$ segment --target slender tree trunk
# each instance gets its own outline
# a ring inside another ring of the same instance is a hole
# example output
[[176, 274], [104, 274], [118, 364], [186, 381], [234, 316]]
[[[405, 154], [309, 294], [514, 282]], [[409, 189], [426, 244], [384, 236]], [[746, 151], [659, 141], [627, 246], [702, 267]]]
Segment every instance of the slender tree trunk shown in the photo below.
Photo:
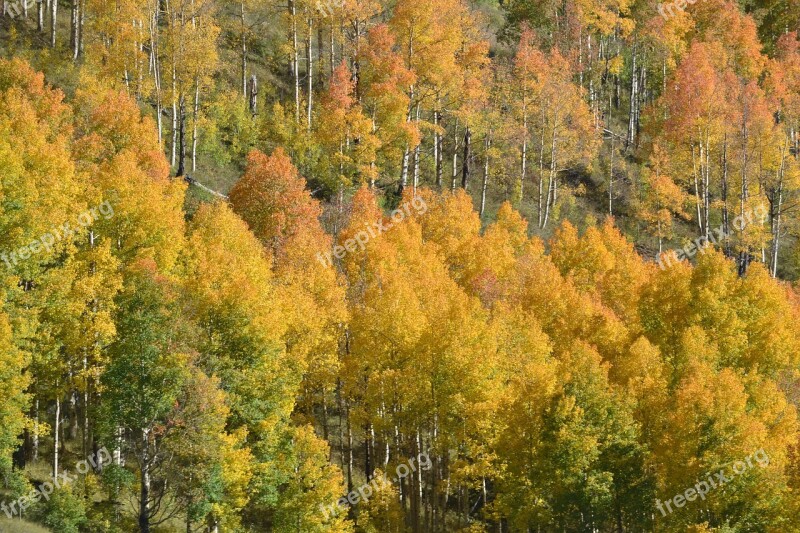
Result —
[[353, 435], [351, 425], [349, 404], [346, 408], [347, 440], [347, 446], [348, 462], [347, 473], [348, 491], [352, 491], [353, 487], [354, 454], [353, 451]]
[[325, 41], [324, 36], [323, 25], [322, 20], [319, 20], [317, 26], [317, 60], [318, 64], [317, 69], [319, 72], [319, 82], [321, 86], [324, 82], [323, 76], [324, 62], [324, 45]]
[[550, 172], [547, 195], [545, 206], [545, 212], [542, 225], [542, 229], [546, 227], [549, 217], [551, 206], [555, 203], [556, 195], [555, 189], [557, 188], [556, 181], [556, 135], [555, 120], [554, 123], [551, 145], [551, 153]]
[[749, 131], [748, 133], [747, 121], [749, 117], [747, 104], [745, 101], [742, 118], [742, 160], [741, 183], [741, 196], [740, 215], [744, 217], [746, 206], [746, 202], [749, 196], [749, 186], [747, 169], [749, 161], [748, 158]]
[[70, 15], [70, 23], [69, 44], [73, 54], [73, 60], [74, 58], [74, 53], [76, 42], [77, 27], [78, 9], [78, 0], [72, 0], [71, 4]]
[[[749, 117], [748, 105], [745, 99], [745, 101], [742, 118], [742, 158], [741, 181], [740, 212], [740, 216], [745, 217], [746, 205], [749, 196], [749, 188], [748, 167], [749, 161], [748, 157], [749, 133], [747, 125]], [[749, 266], [751, 257], [749, 249], [744, 249], [740, 252], [739, 267], [739, 275], [744, 276]], [[742, 234], [745, 232], [742, 228]]]
[[711, 147], [709, 138], [707, 133], [706, 140], [706, 154], [704, 188], [704, 219], [705, 235], [708, 239], [710, 232], [710, 199], [711, 195], [710, 186], [710, 174], [711, 170], [710, 161]]
[[[420, 167], [420, 157], [421, 143], [417, 143], [414, 152], [414, 158], [413, 181], [413, 190], [415, 195], [419, 185]], [[416, 115], [415, 120], [418, 126], [419, 125], [420, 119], [420, 106], [421, 105], [417, 104], [416, 109]]]
[[200, 94], [199, 77], [195, 81], [195, 94], [193, 112], [192, 150], [192, 173], [196, 172], [197, 164], [197, 154], [198, 132], [198, 125], [200, 101]]
[[81, 442], [82, 444], [82, 457], [88, 457], [89, 441], [89, 403], [90, 399], [89, 388], [88, 358], [86, 352], [84, 351], [83, 363], [84, 381], [83, 385], [82, 426]]
[[[175, 67], [173, 66], [172, 73], [172, 134], [171, 157], [171, 166], [174, 167], [176, 163], [177, 159], [178, 130], [179, 126], [178, 111], [177, 77]], [[174, 57], [173, 59], [173, 64], [174, 66]]]
[[[327, 398], [327, 392], [323, 386], [321, 397], [322, 407], [322, 415], [323, 437], [326, 441], [330, 442], [329, 435], [329, 420]], [[329, 457], [328, 459], [330, 463], [332, 459], [333, 446], [329, 446]]]
[[295, 120], [296, 124], [300, 125], [300, 90], [299, 67], [299, 59], [298, 40], [296, 14], [296, 5], [295, 0], [289, 0], [288, 4], [290, 19], [290, 38], [292, 50], [291, 65], [292, 78], [294, 90], [295, 116]]
[[156, 4], [155, 8], [149, 18], [150, 47], [149, 68], [153, 77], [156, 101], [157, 128], [158, 134], [158, 141], [162, 150], [164, 149], [163, 130], [163, 98], [160, 72], [158, 30], [160, 18], [158, 4]]
[[470, 173], [471, 144], [471, 128], [466, 126], [464, 138], [464, 152], [462, 166], [462, 187], [465, 191], [468, 189]]
[[782, 214], [783, 191], [784, 185], [784, 175], [786, 155], [787, 141], [785, 141], [782, 151], [781, 165], [778, 171], [778, 187], [775, 195], [777, 198], [773, 200], [772, 211], [772, 242], [770, 264], [771, 274], [773, 278], [777, 277], [778, 262]]
[[725, 249], [726, 255], [730, 253], [728, 245], [728, 236], [730, 232], [728, 202], [728, 170], [727, 141], [727, 131], [724, 135], [722, 154], [722, 170], [721, 189], [722, 211], [722, 224], [725, 241]]
[[63, 440], [76, 440], [78, 435], [79, 423], [78, 424], [79, 416], [79, 403], [77, 395], [77, 388], [70, 393], [69, 408], [69, 422], [68, 426], [69, 432], [69, 438]]
[[458, 122], [457, 120], [454, 129], [454, 143], [453, 158], [452, 173], [451, 188], [451, 192], [455, 192], [457, 184], [458, 168], [458, 157], [459, 145]]
[[53, 472], [54, 479], [58, 479], [59, 471], [59, 457], [60, 443], [59, 439], [60, 435], [61, 403], [61, 398], [57, 396], [56, 401], [55, 423], [54, 430], [54, 449]]
[[[783, 176], [781, 176], [777, 194], [777, 201], [774, 207], [773, 222], [773, 239], [771, 253], [771, 264], [770, 266], [772, 278], [777, 278], [778, 260], [780, 239], [782, 211], [783, 189]], [[781, 174], [784, 172], [781, 169]]]
[[578, 66], [579, 76], [579, 85], [583, 90], [584, 80], [583, 53], [583, 34], [582, 32], [583, 26], [579, 24], [579, 34], [578, 39], [579, 43], [578, 58], [579, 68]]
[[344, 448], [344, 404], [342, 394], [342, 387], [341, 380], [337, 379], [336, 397], [339, 419], [338, 428], [339, 450], [339, 459], [340, 469], [344, 472], [344, 455], [345, 457]]
[[33, 453], [32, 458], [34, 462], [38, 461], [39, 449], [40, 428], [39, 425], [39, 399], [38, 394], [34, 404], [34, 416], [33, 439]]
[[139, 510], [138, 522], [140, 533], [150, 533], [150, 507], [149, 509], [151, 484], [150, 471], [149, 442], [147, 429], [142, 429], [142, 451], [140, 493]]
[[482, 219], [485, 212], [486, 199], [489, 177], [489, 164], [490, 156], [489, 152], [491, 148], [491, 132], [485, 137], [484, 146], [485, 153], [484, 158], [484, 162], [483, 177], [480, 208], [480, 216]]
[[312, 36], [313, 18], [309, 15], [307, 19], [306, 57], [307, 61], [307, 130], [310, 134], [312, 127], [313, 95], [313, 71]]
[[641, 63], [639, 70], [641, 77], [638, 86], [638, 93], [635, 118], [635, 143], [638, 147], [638, 141], [641, 125], [641, 111], [644, 103], [646, 105], [648, 99], [647, 76], [647, 63], [646, 58]]
[[[431, 457], [432, 461], [432, 466], [430, 472], [430, 485], [431, 503], [430, 524], [429, 531], [437, 532], [440, 499], [438, 492], [438, 480], [441, 474], [439, 457], [435, 450], [437, 450], [438, 436], [438, 420], [439, 418], [438, 407], [434, 407], [433, 416], [432, 439], [431, 437], [430, 448], [434, 452]], [[436, 406], [435, 385], [431, 384], [433, 405]]]
[[249, 105], [251, 116], [255, 118], [258, 113], [258, 82], [256, 74], [252, 74], [250, 81], [250, 88]]
[[123, 427], [117, 427], [114, 442], [115, 442], [114, 446], [113, 457], [114, 465], [123, 467], [124, 463], [122, 455], [123, 431]]
[[399, 187], [398, 194], [401, 195], [407, 186], [408, 180], [409, 169], [410, 149], [407, 144], [403, 156], [401, 170], [401, 178]]
[[77, 60], [80, 54], [81, 48], [81, 22], [83, 17], [82, 12], [82, 0], [73, 0], [72, 5], [72, 19], [71, 40], [73, 60]]
[[242, 58], [241, 64], [242, 70], [242, 84], [243, 96], [246, 100], [248, 96], [248, 89], [247, 85], [248, 81], [247, 62], [248, 51], [247, 46], [247, 33], [246, 29], [245, 6], [244, 1], [240, 1], [240, 14], [241, 36]]
[[57, 18], [58, 4], [58, 0], [51, 0], [51, 47], [56, 48], [57, 26]]
[[37, 3], [37, 28], [40, 33], [44, 33], [45, 19], [45, 4], [44, 0], [42, 0]]
[[542, 109], [542, 116], [540, 142], [539, 172], [538, 195], [538, 206], [537, 211], [539, 228], [543, 228], [544, 220], [543, 192], [544, 174], [544, 158], [543, 160], [545, 145], [545, 127], [544, 106]]
[[414, 156], [413, 179], [413, 190], [415, 194], [419, 186], [420, 170], [420, 144], [417, 144], [414, 150]]
[[335, 41], [334, 26], [332, 22], [331, 24], [329, 36], [329, 71], [330, 69], [329, 76], [332, 78], [335, 68]]
[[661, 223], [660, 216], [657, 220], [658, 253], [657, 260], [659, 259], [663, 251], [663, 246], [662, 244], [663, 240]]
[[[703, 234], [703, 218], [701, 212], [701, 205], [699, 187], [698, 179], [697, 174], [697, 167], [695, 151], [695, 146], [693, 143], [692, 148], [693, 176], [695, 193], [695, 195], [698, 227], [701, 234]], [[700, 158], [702, 162], [702, 152]]]
[[[414, 522], [415, 530], [421, 531], [422, 506], [423, 496], [422, 475], [422, 471], [418, 464], [412, 473], [411, 478], [416, 486], [414, 492], [414, 497], [415, 503]], [[414, 450], [415, 456], [419, 457], [422, 452], [422, 443], [419, 429], [417, 429]]]
[[439, 130], [441, 122], [441, 113], [438, 109], [438, 100], [437, 103], [437, 110], [434, 111], [434, 124], [435, 128], [434, 139], [434, 150], [435, 172], [435, 181], [437, 190], [441, 191], [442, 187], [443, 172], [442, 135]]
[[631, 86], [629, 109], [628, 134], [627, 137], [627, 146], [633, 146], [635, 140], [636, 124], [636, 109], [638, 93], [637, 63], [637, 50], [636, 43], [634, 43], [632, 49], [632, 63]]
[[364, 447], [365, 463], [364, 474], [365, 472], [365, 478], [369, 481], [372, 476], [372, 462], [373, 458], [372, 453], [372, 441], [371, 424], [367, 423], [364, 429], [365, 431]]
[[[523, 138], [521, 160], [521, 173], [519, 197], [519, 205], [522, 206], [524, 199], [524, 190], [527, 174], [527, 163], [528, 141], [528, 125], [527, 106], [524, 102], [523, 107]], [[581, 83], [582, 81], [582, 70], [581, 72]]]
[[185, 176], [186, 143], [185, 134], [185, 98], [183, 94], [180, 95], [179, 110], [179, 157], [177, 174], [176, 175], [181, 177]]
[[611, 138], [611, 143], [610, 164], [609, 175], [608, 198], [608, 203], [609, 215], [613, 216], [613, 190], [614, 168], [614, 136], [612, 133]]

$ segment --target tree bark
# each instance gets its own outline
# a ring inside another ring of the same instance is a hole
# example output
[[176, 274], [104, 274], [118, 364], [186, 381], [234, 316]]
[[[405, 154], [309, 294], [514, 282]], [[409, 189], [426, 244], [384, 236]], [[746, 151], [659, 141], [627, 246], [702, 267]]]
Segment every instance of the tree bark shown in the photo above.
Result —
[[638, 94], [638, 89], [637, 66], [636, 62], [637, 58], [637, 50], [635, 42], [632, 48], [632, 63], [631, 86], [629, 109], [628, 134], [627, 137], [627, 146], [633, 146], [635, 140], [636, 126], [636, 109]]
[[471, 143], [471, 128], [466, 126], [464, 138], [464, 152], [462, 166], [462, 187], [465, 191], [468, 189], [470, 173]]
[[247, 56], [248, 52], [247, 47], [246, 18], [245, 20], [245, 2], [241, 0], [240, 5], [241, 40], [242, 52], [242, 60], [241, 64], [242, 70], [242, 84], [243, 96], [246, 100], [248, 96], [247, 77]]
[[[519, 197], [519, 203], [521, 207], [524, 200], [524, 190], [527, 173], [527, 163], [528, 141], [528, 126], [527, 105], [523, 102], [523, 138], [521, 160], [521, 173]], [[581, 75], [582, 77], [582, 70]]]
[[171, 166], [175, 166], [177, 158], [178, 128], [179, 127], [178, 112], [177, 83], [177, 77], [174, 65], [175, 58], [173, 56], [172, 83], [172, 133], [171, 156]]
[[81, 0], [72, 0], [72, 11], [71, 16], [72, 20], [71, 35], [71, 41], [73, 60], [77, 60], [80, 53], [80, 31], [81, 9]]
[[[695, 195], [698, 227], [701, 234], [703, 233], [703, 218], [701, 212], [701, 202], [700, 198], [699, 185], [697, 175], [697, 164], [696, 162], [695, 147], [693, 143], [692, 148], [693, 176], [695, 193]], [[700, 155], [701, 162], [702, 160], [702, 152]]]
[[[773, 230], [773, 239], [771, 253], [771, 264], [770, 266], [772, 278], [777, 278], [779, 247], [780, 239], [783, 192], [783, 176], [781, 176], [780, 182], [777, 193], [777, 202], [774, 207], [772, 228]], [[781, 169], [781, 175], [783, 172]]]
[[371, 426], [368, 422], [364, 428], [364, 433], [365, 437], [364, 442], [364, 448], [365, 464], [364, 471], [366, 480], [368, 481], [371, 479], [372, 471], [371, 437], [371, 433], [370, 430]]
[[156, 102], [157, 128], [159, 144], [163, 151], [163, 99], [160, 71], [158, 31], [159, 23], [159, 10], [157, 6], [149, 17], [150, 48], [149, 67], [152, 72], [155, 92]]
[[401, 175], [400, 186], [399, 184], [398, 194], [401, 195], [407, 186], [408, 180], [409, 164], [410, 152], [410, 148], [406, 145], [402, 161]]
[[457, 184], [458, 166], [459, 135], [458, 134], [458, 122], [457, 120], [454, 129], [454, 138], [453, 160], [452, 171], [451, 192], [455, 192]]
[[58, 4], [58, 0], [51, 0], [51, 47], [55, 49], [57, 42], [57, 18]]
[[[413, 184], [413, 190], [415, 194], [417, 189], [419, 185], [420, 165], [420, 157], [421, 143], [417, 143], [414, 152]], [[417, 104], [416, 109], [416, 115], [415, 120], [418, 126], [420, 119], [420, 106], [421, 105]]]
[[57, 396], [56, 401], [55, 423], [54, 430], [54, 449], [53, 472], [54, 479], [58, 479], [59, 471], [59, 451], [60, 443], [59, 439], [60, 435], [61, 403], [61, 398]]
[[544, 221], [543, 192], [544, 174], [544, 159], [543, 159], [545, 144], [545, 128], [544, 107], [542, 113], [540, 144], [539, 171], [538, 196], [538, 211], [537, 209], [539, 227], [542, 228]]
[[725, 253], [729, 255], [728, 236], [730, 232], [728, 204], [728, 170], [727, 141], [727, 133], [725, 133], [723, 141], [722, 160], [721, 198], [722, 202], [722, 224], [725, 241]]
[[38, 461], [39, 449], [39, 438], [40, 434], [39, 423], [39, 400], [38, 394], [34, 404], [34, 416], [33, 439], [33, 451], [32, 458], [34, 462]]
[[351, 425], [349, 404], [346, 408], [347, 440], [348, 444], [347, 443], [348, 463], [347, 472], [348, 492], [353, 491], [353, 476], [354, 464], [353, 441], [353, 435]]
[[185, 97], [181, 93], [179, 105], [179, 157], [177, 174], [176, 175], [180, 177], [185, 176], [186, 143], [185, 134]]
[[782, 152], [781, 164], [777, 174], [779, 174], [777, 191], [774, 195], [775, 198], [772, 203], [772, 246], [770, 252], [770, 270], [773, 278], [777, 278], [778, 259], [780, 238], [782, 215], [783, 192], [784, 184], [784, 176], [786, 153], [787, 144], [785, 143]]
[[299, 57], [296, 12], [296, 5], [295, 0], [289, 0], [288, 4], [290, 17], [290, 38], [292, 50], [291, 65], [291, 71], [293, 80], [294, 92], [295, 114], [295, 120], [296, 124], [300, 125], [300, 90], [299, 67]]
[[442, 135], [439, 130], [441, 122], [441, 113], [438, 109], [434, 111], [434, 124], [435, 128], [434, 147], [435, 175], [436, 174], [435, 180], [437, 189], [441, 192], [443, 173]]
[[308, 15], [307, 22], [306, 55], [307, 63], [307, 130], [310, 134], [312, 127], [313, 95], [313, 74], [312, 39], [312, 34], [313, 18]]
[[250, 112], [253, 117], [256, 117], [258, 110], [258, 82], [256, 74], [252, 74], [250, 82], [250, 89], [249, 104]]
[[332, 77], [334, 73], [335, 67], [335, 43], [334, 26], [332, 22], [331, 24], [329, 38], [329, 63], [330, 77]]
[[705, 149], [705, 161], [701, 163], [701, 175], [703, 179], [703, 201], [704, 231], [703, 235], [707, 238], [709, 237], [710, 229], [710, 154], [711, 150], [708, 131], [706, 132]]
[[150, 472], [149, 442], [147, 429], [142, 429], [142, 450], [140, 496], [138, 521], [140, 533], [150, 533], [150, 510], [149, 506], [151, 485]]
[[556, 194], [556, 175], [557, 171], [556, 164], [556, 129], [555, 124], [556, 120], [554, 120], [551, 145], [551, 151], [550, 172], [546, 202], [545, 207], [545, 212], [542, 225], [542, 229], [546, 227], [549, 217], [551, 206], [555, 202]]
[[609, 215], [613, 216], [613, 207], [612, 203], [613, 199], [613, 189], [614, 167], [614, 136], [612, 133], [611, 137], [610, 164], [609, 176], [608, 199], [608, 203]]
[[45, 24], [45, 4], [44, 0], [40, 0], [37, 4], [37, 28], [39, 32], [43, 33]]
[[481, 199], [479, 216], [482, 218], [485, 212], [486, 199], [489, 177], [489, 160], [490, 156], [489, 152], [491, 148], [491, 134], [487, 134], [485, 138], [484, 145], [485, 154], [484, 159], [483, 179], [482, 186]]
[[200, 94], [199, 77], [195, 82], [195, 94], [193, 112], [192, 150], [192, 173], [196, 172], [197, 164], [197, 154], [198, 132], [198, 125], [200, 101]]

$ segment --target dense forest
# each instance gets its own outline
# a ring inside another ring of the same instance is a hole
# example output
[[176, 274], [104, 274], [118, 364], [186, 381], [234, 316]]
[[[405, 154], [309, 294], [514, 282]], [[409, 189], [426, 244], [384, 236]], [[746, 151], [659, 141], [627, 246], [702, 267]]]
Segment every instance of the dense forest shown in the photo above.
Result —
[[783, 0], [330, 0], [4, 0], [0, 26], [0, 532], [251, 532], [436, 533], [800, 532], [800, 212], [800, 5]]

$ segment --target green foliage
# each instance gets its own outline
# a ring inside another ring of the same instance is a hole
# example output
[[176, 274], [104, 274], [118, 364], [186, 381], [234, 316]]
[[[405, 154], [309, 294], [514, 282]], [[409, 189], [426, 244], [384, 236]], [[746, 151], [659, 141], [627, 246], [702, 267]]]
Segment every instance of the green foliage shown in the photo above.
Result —
[[198, 122], [200, 133], [199, 148], [202, 153], [213, 160], [218, 165], [224, 167], [234, 165], [240, 168], [247, 154], [258, 142], [258, 126], [257, 119], [253, 117], [240, 95], [230, 91], [224, 91], [215, 96], [214, 100], [209, 103], [205, 113]]
[[41, 523], [52, 530], [67, 533], [79, 533], [86, 522], [86, 502], [82, 495], [76, 495], [71, 487], [63, 487], [55, 490], [41, 506], [37, 514]]

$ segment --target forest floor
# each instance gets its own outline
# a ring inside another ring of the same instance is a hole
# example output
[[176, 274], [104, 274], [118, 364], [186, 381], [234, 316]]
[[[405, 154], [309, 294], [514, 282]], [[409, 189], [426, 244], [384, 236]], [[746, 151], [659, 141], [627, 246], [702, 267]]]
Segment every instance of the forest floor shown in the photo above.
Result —
[[0, 533], [49, 533], [50, 530], [26, 520], [17, 518], [13, 519], [9, 519], [5, 517], [0, 517]]

